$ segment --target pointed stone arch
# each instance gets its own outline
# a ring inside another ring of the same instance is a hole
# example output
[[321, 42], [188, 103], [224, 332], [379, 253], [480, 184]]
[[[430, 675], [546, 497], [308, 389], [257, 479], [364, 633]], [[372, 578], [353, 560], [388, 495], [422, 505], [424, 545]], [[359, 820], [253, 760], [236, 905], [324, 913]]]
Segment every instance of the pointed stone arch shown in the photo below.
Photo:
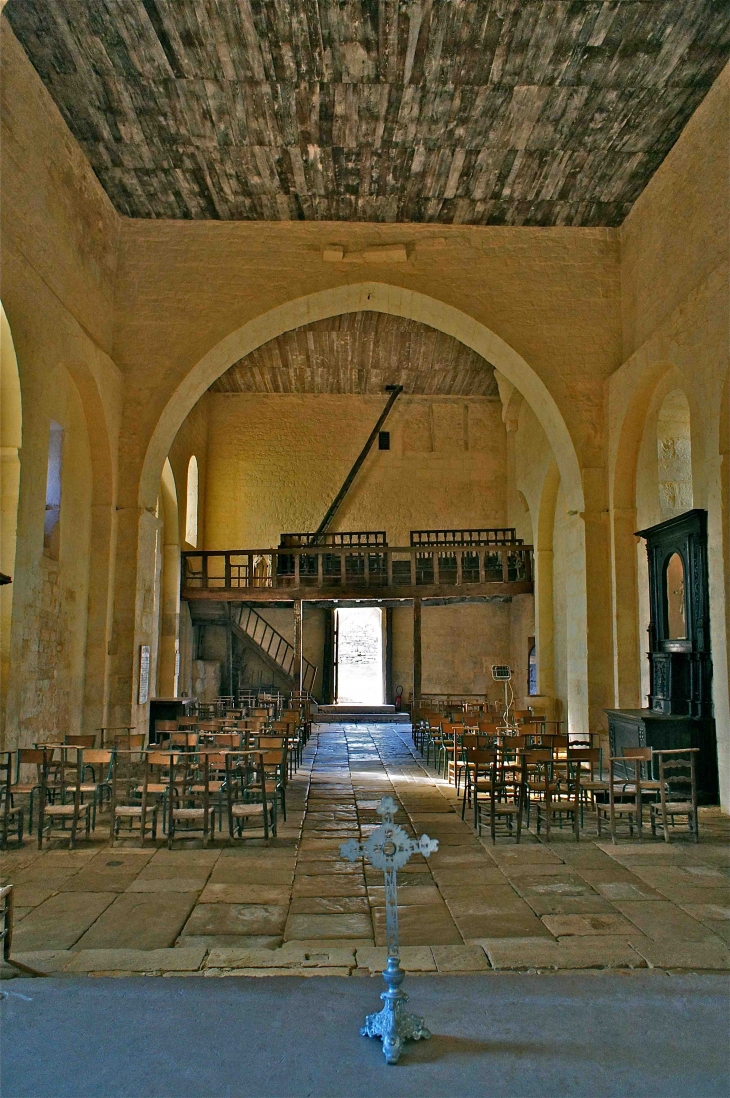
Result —
[[432, 297], [399, 287], [375, 282], [364, 282], [352, 285], [335, 287], [287, 302], [248, 322], [227, 336], [207, 352], [189, 372], [170, 398], [158, 420], [147, 448], [140, 478], [138, 503], [141, 508], [154, 507], [162, 467], [176, 433], [189, 412], [214, 381], [236, 362], [259, 346], [282, 333], [312, 322], [348, 312], [378, 311], [418, 321], [452, 336], [484, 357], [522, 393], [542, 425], [553, 449], [569, 508], [582, 513], [584, 506], [581, 473], [573, 442], [560, 410], [544, 383], [521, 355], [491, 330], [464, 312]]
[[[524, 398], [540, 422], [550, 444], [566, 506], [573, 517], [570, 590], [568, 597], [572, 613], [575, 658], [569, 671], [569, 721], [572, 731], [588, 729], [587, 668], [587, 621], [585, 545], [582, 516], [585, 510], [581, 470], [571, 435], [556, 402], [543, 381], [522, 356], [490, 329], [464, 312], [437, 299], [410, 290], [375, 282], [365, 282], [337, 287], [288, 301], [239, 327], [212, 347], [192, 368], [170, 396], [152, 432], [144, 456], [138, 484], [137, 505], [138, 525], [134, 647], [129, 650], [136, 652], [140, 643], [149, 643], [148, 615], [149, 587], [142, 561], [150, 559], [156, 503], [163, 466], [177, 432], [192, 408], [219, 376], [256, 348], [287, 331], [343, 313], [366, 311], [378, 311], [423, 323], [453, 337], [485, 358]], [[134, 697], [135, 682], [132, 678], [130, 696]], [[140, 712], [137, 719], [144, 722], [144, 714]]]

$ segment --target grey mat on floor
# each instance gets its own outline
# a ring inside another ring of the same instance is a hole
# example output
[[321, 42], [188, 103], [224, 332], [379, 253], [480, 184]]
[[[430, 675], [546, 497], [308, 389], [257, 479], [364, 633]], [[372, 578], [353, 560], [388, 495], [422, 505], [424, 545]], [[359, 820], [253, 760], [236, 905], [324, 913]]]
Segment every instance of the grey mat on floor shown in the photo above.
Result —
[[2, 985], [2, 1098], [270, 1098], [357, 1098], [382, 1093], [397, 1096], [488, 1095], [492, 1098], [567, 1098], [572, 1095], [680, 1098], [728, 1095], [728, 979], [719, 975], [626, 974], [537, 976], [499, 975], [406, 979], [413, 1010], [424, 1015], [433, 1033], [431, 1041], [408, 1045], [397, 1067], [386, 1066], [379, 1041], [358, 1036], [363, 1014], [379, 1008], [380, 978], [224, 978], [18, 979]]

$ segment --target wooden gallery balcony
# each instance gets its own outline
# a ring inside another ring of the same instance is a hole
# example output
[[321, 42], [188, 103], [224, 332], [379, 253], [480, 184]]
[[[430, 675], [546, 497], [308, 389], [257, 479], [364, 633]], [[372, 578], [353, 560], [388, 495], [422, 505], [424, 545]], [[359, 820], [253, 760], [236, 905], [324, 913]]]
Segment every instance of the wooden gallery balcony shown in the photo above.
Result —
[[263, 603], [328, 600], [372, 599], [376, 601], [421, 599], [452, 600], [502, 598], [533, 591], [532, 547], [517, 543], [505, 544], [393, 548], [385, 546], [344, 546], [290, 547], [277, 549], [188, 552], [182, 553], [182, 597], [188, 600], [207, 599]]

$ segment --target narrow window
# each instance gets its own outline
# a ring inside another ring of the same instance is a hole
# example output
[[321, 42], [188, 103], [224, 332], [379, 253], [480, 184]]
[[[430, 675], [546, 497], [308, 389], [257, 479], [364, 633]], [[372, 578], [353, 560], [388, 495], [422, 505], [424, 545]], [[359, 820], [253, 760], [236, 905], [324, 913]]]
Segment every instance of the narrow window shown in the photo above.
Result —
[[378, 441], [379, 446], [379, 450], [390, 450], [390, 432], [386, 431], [380, 431]]
[[528, 696], [534, 696], [538, 695], [537, 673], [537, 657], [535, 639], [533, 636], [528, 639]]
[[188, 544], [197, 547], [198, 539], [198, 510], [199, 478], [198, 463], [194, 454], [190, 459], [188, 467], [187, 482], [186, 527], [185, 537]]
[[56, 421], [51, 421], [49, 439], [44, 530], [44, 555], [52, 559], [59, 559], [60, 535], [61, 487], [62, 473], [63, 429]]

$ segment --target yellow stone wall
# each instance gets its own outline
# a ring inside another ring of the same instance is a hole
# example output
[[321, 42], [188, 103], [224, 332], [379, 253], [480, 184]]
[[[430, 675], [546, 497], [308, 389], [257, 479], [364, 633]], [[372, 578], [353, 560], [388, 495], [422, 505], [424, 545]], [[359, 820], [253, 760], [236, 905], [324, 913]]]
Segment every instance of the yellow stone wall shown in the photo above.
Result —
[[[721, 773], [730, 774], [728, 693], [728, 336], [728, 69], [721, 75], [620, 230], [406, 225], [131, 221], [118, 218], [31, 66], [3, 20], [2, 293], [17, 358], [23, 411], [19, 514], [10, 643], [11, 681], [32, 685], [5, 690], [9, 743], [70, 724], [146, 722], [146, 710], [136, 704], [138, 650], [156, 634], [154, 547], [160, 529], [156, 511], [163, 465], [169, 453], [179, 498], [190, 453], [208, 437], [201, 408], [175, 437], [213, 380], [242, 355], [282, 331], [334, 313], [370, 307], [425, 321], [482, 353], [499, 371], [506, 439], [505, 496], [500, 506], [510, 523], [540, 534], [536, 628], [546, 653], [552, 644], [554, 692], [564, 699], [571, 727], [597, 726], [604, 706], [638, 702], [642, 661], [635, 526], [637, 461], [652, 399], [669, 369], [679, 371], [690, 406], [694, 504], [709, 509], [715, 705], [721, 737]], [[73, 439], [73, 516], [58, 578], [66, 640], [57, 667], [59, 685], [41, 695], [40, 620], [52, 604], [39, 548], [49, 417], [66, 416]], [[404, 265], [323, 262], [324, 246], [339, 242], [349, 251], [391, 242], [406, 243], [409, 257]], [[330, 481], [316, 485], [311, 498], [327, 498]], [[442, 458], [460, 470], [467, 453]], [[399, 628], [403, 653], [407, 630]]]
[[[385, 405], [385, 396], [229, 394], [211, 393], [209, 398], [207, 477], [206, 548], [277, 547], [282, 531], [314, 531], [337, 493]], [[505, 435], [499, 401], [482, 398], [427, 398], [402, 395], [397, 401], [385, 426], [391, 432], [391, 450], [380, 451], [375, 443], [337, 515], [331, 530], [385, 530], [390, 545], [409, 546], [410, 530], [468, 525], [504, 526], [506, 517]]]
[[[121, 402], [121, 375], [110, 357], [119, 220], [84, 157], [4, 20], [0, 20], [1, 46], [3, 179], [1, 196], [2, 300], [17, 358], [22, 414], [17, 542], [12, 583], [2, 598], [12, 597], [10, 672], [0, 686], [7, 743], [12, 744], [101, 725], [105, 718], [108, 684], [108, 655], [114, 575], [117, 440]], [[60, 561], [56, 564], [43, 558], [43, 530], [49, 427], [53, 418], [65, 428]]]
[[636, 203], [621, 229], [621, 287], [624, 363], [611, 378], [607, 389], [608, 463], [612, 535], [612, 563], [615, 705], [647, 704], [648, 676], [645, 657], [648, 605], [645, 543], [637, 545], [632, 533], [646, 522], [660, 521], [656, 440], [658, 415], [665, 395], [680, 389], [689, 401], [693, 506], [708, 509], [711, 618], [714, 681], [713, 690], [723, 804], [730, 804], [730, 711], [728, 707], [728, 583], [730, 579], [730, 513], [728, 509], [728, 455], [726, 427], [729, 415], [728, 377], [730, 333], [730, 70], [727, 66], [689, 122], [679, 140]]

